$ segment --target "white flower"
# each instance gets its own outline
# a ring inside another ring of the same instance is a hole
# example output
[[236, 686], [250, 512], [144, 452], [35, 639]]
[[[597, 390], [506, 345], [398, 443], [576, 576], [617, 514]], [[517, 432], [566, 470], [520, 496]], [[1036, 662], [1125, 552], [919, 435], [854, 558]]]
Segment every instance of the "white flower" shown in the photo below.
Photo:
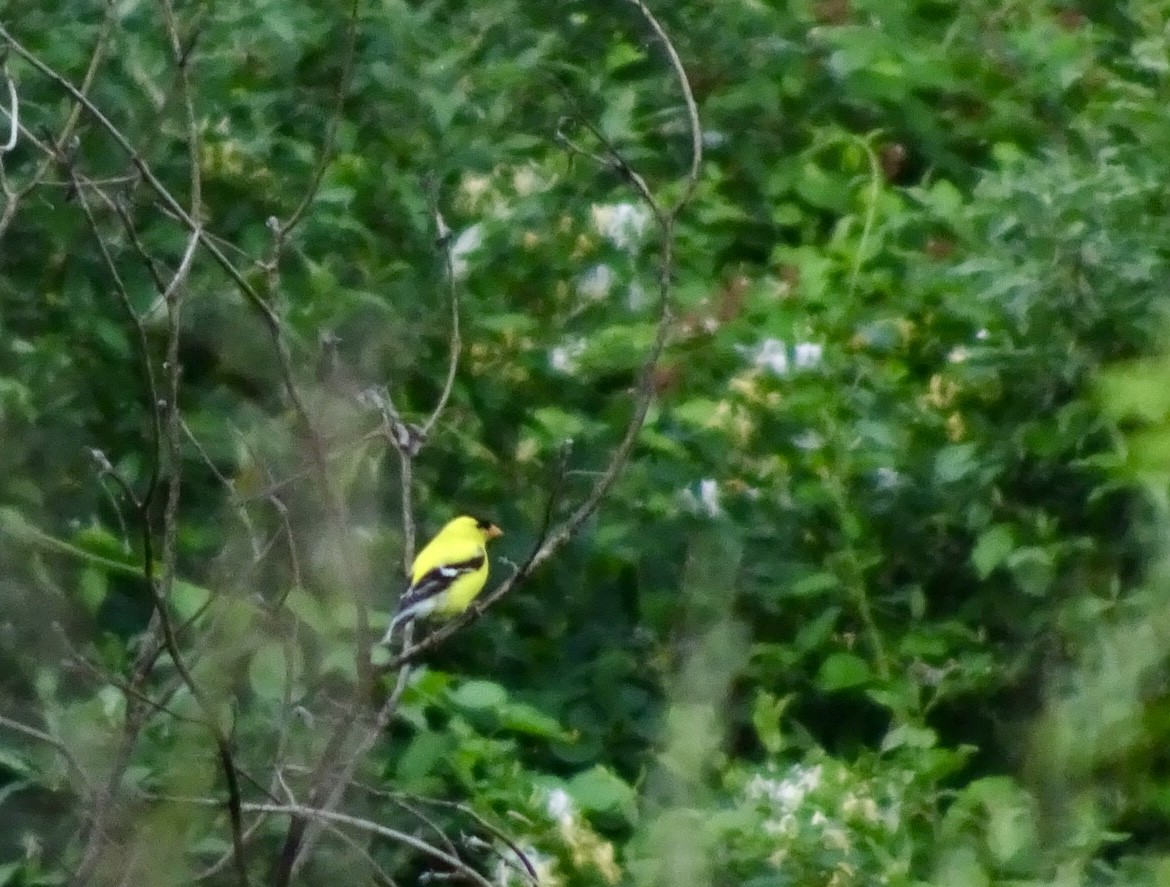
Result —
[[797, 369], [813, 369], [821, 363], [823, 355], [823, 346], [816, 343], [803, 342], [795, 345], [793, 359], [794, 364]]
[[651, 300], [649, 295], [644, 287], [636, 281], [630, 283], [627, 292], [627, 306], [632, 311], [638, 311], [649, 305]]
[[574, 820], [575, 810], [572, 798], [562, 789], [556, 788], [549, 791], [546, 802], [546, 808], [551, 818], [563, 825]]
[[952, 363], [960, 363], [965, 361], [969, 358], [970, 354], [969, 350], [963, 346], [958, 346], [952, 348], [947, 357], [948, 361]]
[[796, 811], [803, 803], [808, 794], [817, 789], [821, 782], [823, 771], [821, 765], [806, 767], [798, 764], [791, 767], [785, 777], [779, 780], [767, 778], [760, 774], [756, 774], [744, 790], [749, 799], [759, 800], [766, 799], [780, 811], [790, 813]]
[[975, 336], [976, 340], [981, 341], [988, 339], [990, 335], [988, 329], [982, 328], [976, 332]]
[[850, 842], [847, 833], [839, 827], [828, 827], [823, 830], [821, 835], [823, 844], [826, 848], [833, 849], [843, 852], [850, 850]]
[[472, 174], [465, 174], [460, 184], [460, 188], [469, 204], [475, 206], [487, 193], [491, 185], [491, 180], [488, 176]]
[[862, 818], [871, 823], [878, 823], [881, 819], [881, 814], [875, 800], [870, 797], [865, 797], [861, 803], [861, 814]]
[[810, 792], [816, 790], [822, 782], [823, 768], [821, 764], [810, 767], [803, 767], [799, 765], [794, 766], [793, 769], [796, 773], [796, 779], [799, 785], [803, 787], [806, 792]]
[[599, 264], [590, 268], [579, 277], [577, 283], [578, 293], [587, 299], [598, 301], [604, 299], [610, 291], [614, 283], [615, 276], [613, 271], [608, 265]]
[[[526, 869], [519, 860], [514, 859], [515, 853], [510, 849], [500, 847], [494, 874], [494, 883], [499, 887], [530, 887], [533, 883]], [[525, 858], [536, 872], [536, 884], [540, 887], [549, 887], [560, 882], [556, 875], [554, 860], [530, 846], [521, 848]]]
[[719, 147], [725, 143], [727, 139], [726, 134], [720, 131], [714, 130], [704, 130], [702, 133], [702, 139], [704, 147], [709, 148], [715, 148]]
[[763, 826], [764, 831], [770, 834], [778, 836], [790, 836], [796, 833], [798, 827], [796, 819], [792, 814], [786, 814], [777, 819], [769, 819], [764, 821]]
[[452, 274], [457, 281], [465, 278], [469, 269], [467, 257], [479, 249], [483, 241], [483, 232], [481, 224], [476, 223], [461, 232], [450, 248]]
[[610, 241], [613, 246], [623, 250], [631, 250], [638, 245], [644, 234], [651, 218], [650, 210], [639, 204], [625, 202], [611, 205], [593, 205], [591, 211], [593, 225], [600, 235]]
[[722, 512], [719, 503], [719, 492], [717, 482], [713, 479], [709, 479], [700, 480], [699, 491], [699, 500], [709, 516], [713, 517], [718, 515]]
[[714, 479], [709, 478], [698, 481], [698, 493], [691, 489], [684, 489], [680, 494], [683, 503], [691, 513], [702, 514], [708, 517], [717, 517], [723, 513], [719, 501], [719, 494], [718, 482]]
[[752, 354], [752, 362], [754, 366], [766, 369], [779, 376], [787, 375], [789, 371], [789, 361], [787, 345], [782, 341], [774, 338], [768, 338], [758, 345]]
[[528, 196], [544, 188], [547, 184], [537, 173], [532, 165], [528, 164], [517, 169], [513, 173], [512, 182], [514, 191], [520, 196]]
[[586, 346], [585, 340], [575, 336], [552, 348], [549, 354], [549, 364], [552, 369], [558, 372], [569, 374], [576, 373], [580, 356], [584, 353]]
[[796, 343], [791, 349], [783, 340], [768, 337], [754, 347], [736, 346], [739, 352], [748, 356], [752, 364], [756, 367], [767, 370], [778, 376], [785, 376], [792, 370], [812, 370], [822, 363], [824, 351], [823, 345], [811, 342]]
[[793, 438], [793, 444], [799, 449], [809, 452], [818, 450], [824, 446], [824, 440], [817, 432], [811, 429], [807, 429]]
[[770, 796], [772, 786], [778, 784], [774, 781], [760, 774], [756, 773], [746, 786], [743, 793], [750, 799], [757, 800]]

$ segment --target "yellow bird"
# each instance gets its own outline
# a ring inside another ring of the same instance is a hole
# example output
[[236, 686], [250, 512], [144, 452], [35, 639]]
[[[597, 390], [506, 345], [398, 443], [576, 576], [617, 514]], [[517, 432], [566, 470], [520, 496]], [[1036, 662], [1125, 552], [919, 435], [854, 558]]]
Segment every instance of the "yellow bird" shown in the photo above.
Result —
[[395, 614], [380, 643], [388, 644], [397, 626], [414, 619], [429, 617], [449, 618], [464, 612], [485, 586], [489, 571], [486, 544], [504, 533], [490, 521], [469, 516], [460, 516], [447, 523], [433, 539], [418, 553], [411, 567], [411, 582], [400, 598]]

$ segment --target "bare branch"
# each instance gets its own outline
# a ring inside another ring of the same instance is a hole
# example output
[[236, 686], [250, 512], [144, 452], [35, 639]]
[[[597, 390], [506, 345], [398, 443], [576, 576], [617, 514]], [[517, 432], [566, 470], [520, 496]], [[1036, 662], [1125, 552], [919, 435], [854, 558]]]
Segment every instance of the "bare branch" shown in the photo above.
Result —
[[202, 443], [194, 433], [185, 420], [181, 418], [180, 423], [186, 437], [204, 464], [215, 478], [225, 489], [249, 541], [254, 561], [260, 560], [262, 548], [255, 526], [249, 514], [246, 503], [238, 496], [234, 481], [223, 474]]
[[454, 271], [454, 258], [452, 252], [451, 232], [446, 224], [438, 207], [437, 195], [431, 194], [432, 209], [435, 219], [437, 236], [436, 241], [444, 253], [444, 262], [451, 316], [450, 338], [448, 367], [445, 382], [439, 398], [432, 412], [421, 428], [420, 435], [424, 440], [428, 438], [436, 424], [445, 410], [454, 386], [462, 345], [460, 323], [460, 312], [459, 291]]
[[304, 804], [262, 804], [244, 803], [244, 810], [251, 811], [285, 814], [290, 816], [352, 827], [410, 847], [429, 857], [450, 867], [467, 879], [482, 887], [494, 887], [490, 882], [460, 859], [412, 835], [366, 820], [345, 814], [320, 809]]
[[166, 31], [171, 45], [172, 56], [177, 72], [180, 97], [183, 103], [186, 120], [186, 136], [189, 158], [190, 202], [190, 216], [198, 222], [202, 222], [202, 183], [201, 172], [202, 166], [199, 130], [189, 78], [190, 48], [184, 47], [180, 39], [172, 0], [161, 0]]
[[[373, 719], [364, 725], [364, 730], [340, 758], [340, 764], [326, 755], [314, 776], [309, 802], [321, 810], [332, 810], [339, 804], [357, 768], [396, 714], [401, 697], [406, 687], [410, 672], [410, 668], [401, 668], [398, 673], [394, 689]], [[277, 885], [286, 884], [308, 857], [308, 851], [320, 833], [316, 829], [307, 835], [304, 820], [294, 820], [281, 853], [273, 883]], [[342, 729], [335, 733], [339, 749], [350, 737], [354, 724], [350, 722], [340, 725]], [[300, 829], [294, 841], [293, 837], [295, 828], [299, 823]]]
[[[470, 818], [511, 850], [520, 861], [528, 876], [536, 885], [540, 882], [535, 868], [528, 857], [508, 835], [467, 804], [442, 799], [410, 795], [411, 801], [457, 811]], [[385, 797], [409, 810], [414, 811], [403, 803], [404, 793], [384, 791], [361, 783], [354, 783], [374, 795]]]
[[22, 734], [52, 747], [61, 755], [78, 778], [86, 794], [92, 793], [93, 789], [92, 780], [79, 763], [69, 748], [64, 742], [52, 735], [3, 715], [0, 715], [0, 727]]
[[683, 96], [687, 114], [691, 141], [691, 162], [682, 193], [670, 213], [671, 218], [676, 218], [689, 201], [698, 183], [703, 152], [701, 123], [697, 106], [686, 70], [676, 49], [664, 28], [642, 0], [627, 0], [637, 8], [661, 42], [666, 52]]
[[0, 68], [6, 82], [9, 95], [10, 110], [6, 113], [9, 119], [9, 139], [0, 149], [0, 154], [10, 152], [16, 147], [19, 130], [19, 100], [15, 84], [9, 72], [5, 62]]

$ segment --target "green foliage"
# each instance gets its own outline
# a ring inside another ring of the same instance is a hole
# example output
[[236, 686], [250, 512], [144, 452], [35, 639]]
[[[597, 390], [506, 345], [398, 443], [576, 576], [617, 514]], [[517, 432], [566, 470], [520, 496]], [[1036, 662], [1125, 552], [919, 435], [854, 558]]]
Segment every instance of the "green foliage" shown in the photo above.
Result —
[[[501, 885], [527, 882], [521, 851], [545, 885], [1157, 885], [1170, 878], [1166, 567], [1170, 425], [1165, 289], [1170, 273], [1164, 12], [1159, 3], [971, 4], [819, 0], [654, 4], [695, 89], [706, 152], [692, 202], [676, 222], [669, 344], [650, 378], [656, 395], [628, 465], [595, 517], [514, 593], [426, 657], [371, 750], [330, 749], [330, 732], [391, 694], [393, 680], [362, 689], [354, 641], [367, 607], [373, 634], [384, 628], [402, 575], [401, 471], [379, 402], [421, 426], [444, 392], [456, 294], [462, 344], [449, 402], [413, 466], [414, 506], [424, 535], [456, 511], [489, 514], [506, 529], [491, 566], [498, 580], [537, 543], [551, 493], [554, 520], [581, 503], [622, 437], [655, 323], [662, 252], [654, 219], [619, 165], [593, 162], [612, 147], [664, 205], [677, 198], [689, 159], [688, 122], [669, 63], [633, 4], [444, 0], [347, 4], [248, 2], [175, 8], [192, 118], [160, 5], [11, 2], [0, 25], [48, 66], [86, 93], [135, 150], [139, 168], [91, 113], [53, 150], [73, 107], [67, 93], [15, 51], [6, 57], [26, 129], [0, 168], [0, 439], [0, 885], [59, 884], [91, 862], [89, 883], [188, 884], [231, 851], [224, 778], [207, 723], [229, 735], [247, 803], [308, 797], [309, 773], [323, 755], [363, 757], [339, 810], [446, 848]], [[354, 830], [317, 842], [297, 883], [374, 882], [372, 864], [404, 884], [450, 868], [402, 843]], [[200, 219], [236, 275], [203, 248], [195, 253], [175, 329], [152, 277], [171, 279], [190, 235], [146, 182], [143, 167], [184, 207], [201, 191]], [[248, 869], [259, 883], [280, 852], [288, 817], [246, 811]], [[167, 347], [179, 334], [178, 459], [167, 454]], [[153, 587], [165, 587], [178, 650], [150, 651]], [[179, 477], [173, 540], [166, 542], [170, 480]], [[249, 290], [274, 312], [286, 367], [265, 319]], [[239, 883], [228, 859], [205, 882]], [[106, 839], [88, 838], [101, 806]]]

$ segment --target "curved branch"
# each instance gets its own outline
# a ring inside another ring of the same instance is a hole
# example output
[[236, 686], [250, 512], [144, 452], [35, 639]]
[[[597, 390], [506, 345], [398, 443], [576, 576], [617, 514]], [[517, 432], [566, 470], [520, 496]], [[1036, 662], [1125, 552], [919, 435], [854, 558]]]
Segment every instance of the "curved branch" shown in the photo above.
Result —
[[93, 788], [92, 781], [65, 743], [52, 735], [0, 714], [0, 727], [16, 732], [48, 745], [56, 750], [64, 759], [77, 776], [86, 792], [92, 792]]
[[432, 412], [422, 426], [419, 433], [421, 439], [426, 440], [445, 410], [454, 386], [462, 347], [460, 320], [460, 305], [458, 285], [455, 279], [451, 232], [439, 211], [437, 197], [433, 197], [433, 211], [436, 223], [437, 241], [444, 250], [444, 264], [448, 287], [448, 294], [451, 316], [449, 356], [447, 373], [444, 385], [439, 398]]
[[689, 80], [679, 55], [664, 28], [642, 0], [627, 0], [637, 8], [661, 42], [666, 52], [682, 93], [687, 113], [691, 140], [691, 163], [682, 194], [670, 212], [671, 217], [676, 217], [690, 200], [698, 183], [702, 158], [702, 131], [698, 109]]
[[16, 147], [19, 130], [19, 99], [14, 82], [5, 65], [0, 69], [6, 81], [9, 98], [10, 109], [7, 115], [9, 117], [10, 129], [8, 141], [0, 147], [0, 154], [10, 152]]

